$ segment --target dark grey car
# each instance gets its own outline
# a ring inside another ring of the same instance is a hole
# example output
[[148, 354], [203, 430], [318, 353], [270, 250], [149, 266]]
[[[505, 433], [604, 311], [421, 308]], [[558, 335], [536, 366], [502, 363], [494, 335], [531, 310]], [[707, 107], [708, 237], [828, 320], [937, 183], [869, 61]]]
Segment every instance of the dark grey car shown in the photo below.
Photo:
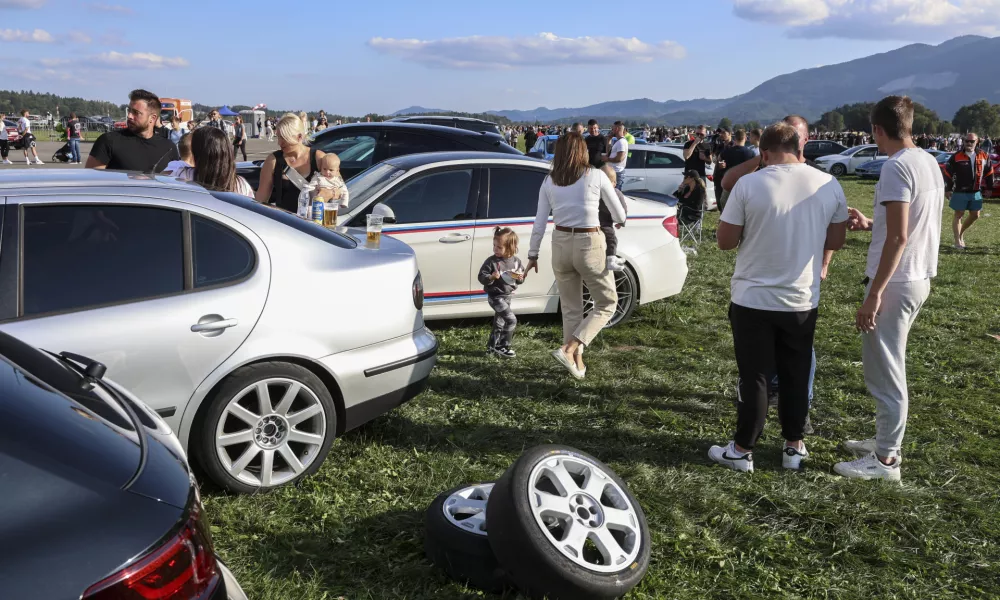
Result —
[[156, 598], [164, 600], [245, 600], [245, 595], [214, 553], [210, 533], [195, 483], [177, 439], [155, 414], [117, 385], [103, 378], [104, 365], [76, 355], [55, 356], [38, 350], [0, 332], [0, 422], [6, 425], [0, 444], [0, 599], [64, 599]]

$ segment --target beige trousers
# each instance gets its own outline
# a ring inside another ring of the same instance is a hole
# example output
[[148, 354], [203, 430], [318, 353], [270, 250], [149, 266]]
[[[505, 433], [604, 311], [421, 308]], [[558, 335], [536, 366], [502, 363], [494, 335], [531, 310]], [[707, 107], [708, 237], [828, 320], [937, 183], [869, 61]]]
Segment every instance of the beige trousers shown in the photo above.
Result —
[[[602, 232], [572, 234], [556, 230], [552, 234], [552, 265], [560, 297], [565, 344], [575, 339], [588, 346], [613, 316], [617, 306], [617, 295], [613, 273], [606, 269], [606, 240]], [[594, 303], [594, 309], [584, 319], [583, 286], [585, 282]]]

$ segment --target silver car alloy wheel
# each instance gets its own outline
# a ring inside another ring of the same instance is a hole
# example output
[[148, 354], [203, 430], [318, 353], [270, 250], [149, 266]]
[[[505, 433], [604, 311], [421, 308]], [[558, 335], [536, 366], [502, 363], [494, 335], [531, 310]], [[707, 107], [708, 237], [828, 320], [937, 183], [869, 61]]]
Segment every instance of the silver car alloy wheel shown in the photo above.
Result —
[[639, 556], [641, 535], [638, 515], [621, 487], [591, 461], [577, 455], [555, 455], [540, 462], [532, 469], [528, 482], [528, 493], [532, 514], [548, 540], [563, 556], [585, 569], [600, 573], [620, 572]]
[[453, 492], [445, 501], [442, 508], [446, 520], [456, 527], [474, 534], [483, 536], [487, 536], [486, 519], [486, 509], [489, 496], [494, 486], [493, 482], [464, 488]]
[[[630, 279], [626, 275], [624, 271], [614, 272], [616, 289], [618, 300], [614, 314], [608, 323], [606, 327], [612, 327], [618, 324], [629, 311], [634, 300], [634, 295], [635, 291]], [[589, 315], [594, 307], [594, 302], [585, 284], [583, 290], [583, 303], [584, 315]]]
[[317, 457], [326, 437], [327, 416], [319, 399], [309, 387], [298, 381], [286, 378], [270, 378], [256, 382], [240, 391], [227, 405], [216, 427], [215, 440], [217, 456], [224, 469], [234, 478], [245, 484], [264, 487], [279, 486], [297, 477], [307, 469]]

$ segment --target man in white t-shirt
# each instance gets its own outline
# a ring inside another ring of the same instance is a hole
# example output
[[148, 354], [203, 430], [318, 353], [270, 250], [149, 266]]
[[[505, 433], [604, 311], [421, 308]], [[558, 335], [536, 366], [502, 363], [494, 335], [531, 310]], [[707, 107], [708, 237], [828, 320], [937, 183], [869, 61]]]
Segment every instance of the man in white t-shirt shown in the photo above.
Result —
[[783, 467], [798, 470], [808, 454], [803, 441], [809, 402], [809, 381], [824, 251], [840, 250], [846, 237], [848, 215], [845, 194], [836, 179], [799, 161], [800, 139], [796, 128], [784, 122], [766, 128], [760, 142], [766, 168], [741, 178], [733, 188], [716, 232], [720, 250], [739, 249], [731, 287], [730, 317], [739, 376], [737, 428], [732, 442], [724, 446], [713, 446], [708, 453], [713, 461], [738, 471], [753, 471], [752, 451], [763, 430], [768, 410], [768, 382], [776, 372], [781, 382], [778, 412], [784, 438]]
[[905, 362], [908, 333], [929, 294], [931, 279], [936, 276], [945, 191], [945, 185], [934, 157], [917, 147], [911, 137], [914, 109], [909, 97], [889, 96], [877, 103], [870, 114], [878, 149], [890, 157], [883, 167], [875, 193], [874, 218], [868, 219], [858, 211], [851, 209], [850, 230], [872, 230], [866, 271], [867, 295], [856, 316], [856, 328], [862, 332], [862, 355], [866, 385], [876, 401], [876, 438], [845, 442], [847, 449], [862, 456], [855, 461], [838, 463], [834, 468], [837, 473], [852, 478], [900, 480], [900, 453], [908, 411], [908, 397]]
[[21, 141], [25, 159], [27, 164], [33, 164], [29, 155], [29, 149], [34, 157], [34, 164], [44, 164], [39, 158], [35, 146], [35, 139], [31, 131], [31, 123], [28, 118], [29, 114], [29, 110], [22, 110], [22, 115], [17, 124], [18, 131], [21, 137]]
[[625, 129], [624, 124], [620, 121], [616, 121], [612, 128], [613, 143], [610, 152], [606, 155], [602, 157], [605, 162], [611, 164], [616, 174], [616, 188], [621, 191], [624, 179], [623, 175], [626, 167], [628, 152], [628, 143], [625, 137]]

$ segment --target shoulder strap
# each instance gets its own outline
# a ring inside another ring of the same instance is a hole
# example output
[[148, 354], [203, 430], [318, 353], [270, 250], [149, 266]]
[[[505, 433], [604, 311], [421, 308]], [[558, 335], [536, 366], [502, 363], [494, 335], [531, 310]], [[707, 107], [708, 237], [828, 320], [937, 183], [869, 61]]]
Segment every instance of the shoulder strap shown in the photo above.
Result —
[[280, 207], [283, 194], [282, 177], [287, 164], [281, 150], [273, 152], [275, 159], [275, 166], [272, 175], [272, 190], [270, 202]]
[[311, 147], [310, 150], [310, 176], [319, 170], [317, 163], [317, 156], [316, 158], [317, 150]]

